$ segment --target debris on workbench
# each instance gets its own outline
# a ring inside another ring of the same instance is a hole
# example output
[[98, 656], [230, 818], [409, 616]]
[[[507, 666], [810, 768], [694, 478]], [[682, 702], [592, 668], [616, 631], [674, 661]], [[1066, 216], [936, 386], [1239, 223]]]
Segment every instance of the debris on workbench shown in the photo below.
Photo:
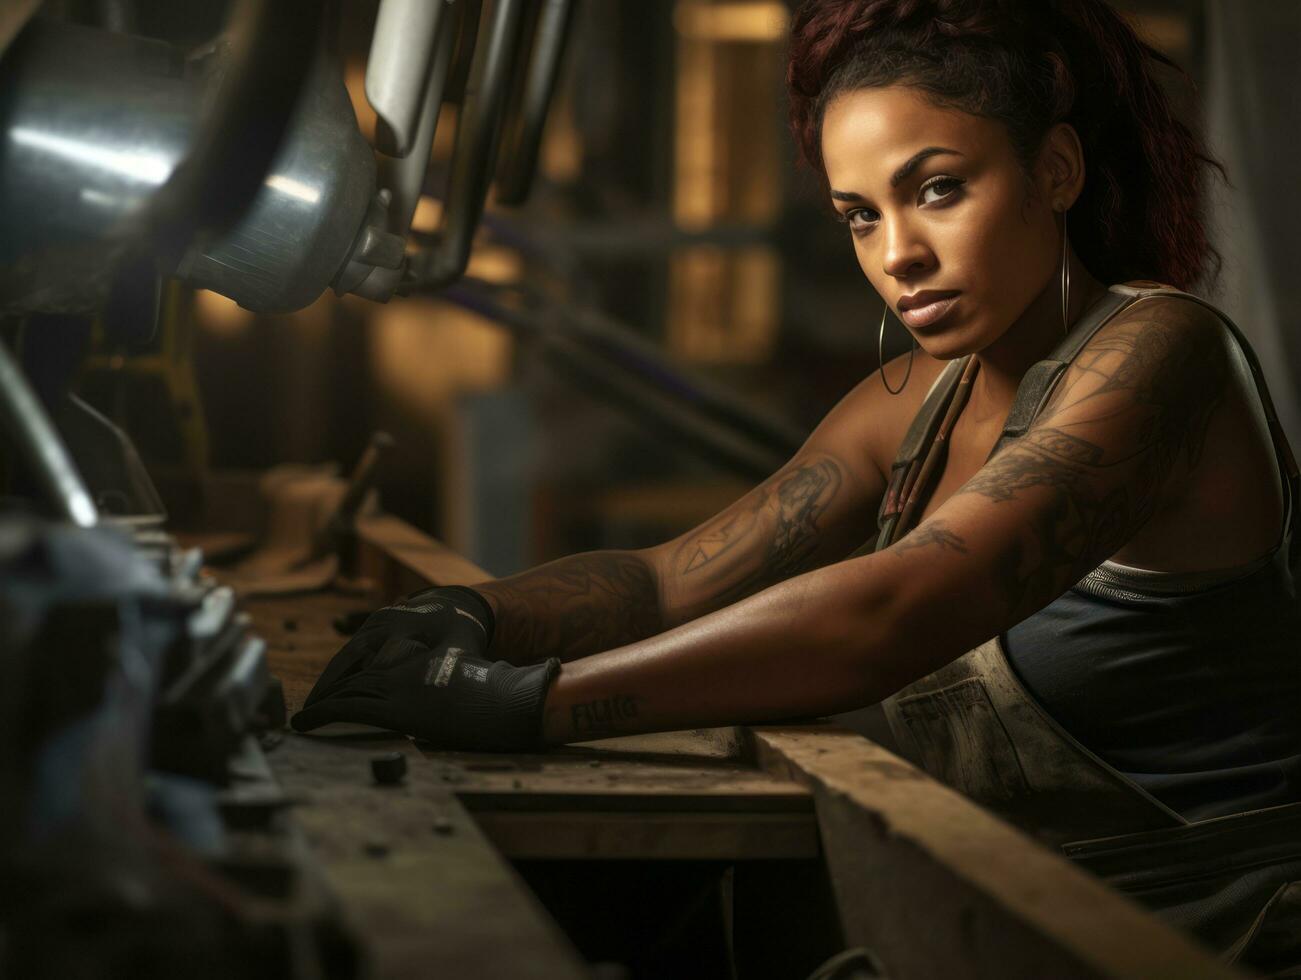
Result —
[[407, 758], [402, 752], [391, 752], [370, 758], [370, 768], [375, 782], [382, 785], [396, 785], [402, 783], [407, 773]]

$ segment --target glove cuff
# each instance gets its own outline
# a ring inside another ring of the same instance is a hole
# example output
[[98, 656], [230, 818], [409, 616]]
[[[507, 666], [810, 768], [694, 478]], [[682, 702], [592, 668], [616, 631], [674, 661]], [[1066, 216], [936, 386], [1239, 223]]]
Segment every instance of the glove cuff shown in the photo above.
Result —
[[[498, 661], [498, 666], [506, 668], [502, 673], [502, 684], [498, 687], [499, 701], [499, 742], [483, 747], [505, 751], [543, 751], [547, 747], [543, 737], [543, 720], [546, 698], [552, 683], [561, 670], [561, 661], [555, 657], [518, 669]], [[496, 741], [488, 732], [481, 729], [488, 743]]]
[[483, 650], [490, 650], [495, 628], [495, 615], [491, 606], [485, 597], [477, 591], [465, 586], [454, 585], [429, 587], [406, 595], [399, 600], [401, 604], [414, 603], [429, 598], [441, 598], [447, 600], [467, 614], [484, 629], [486, 636]]

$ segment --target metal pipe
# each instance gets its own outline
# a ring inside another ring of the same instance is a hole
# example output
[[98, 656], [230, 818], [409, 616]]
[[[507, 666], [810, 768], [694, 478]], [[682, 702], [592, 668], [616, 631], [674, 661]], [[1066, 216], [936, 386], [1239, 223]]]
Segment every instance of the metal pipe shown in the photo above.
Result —
[[775, 471], [791, 456], [800, 443], [775, 445], [711, 409], [711, 401], [691, 397], [699, 383], [668, 365], [661, 373], [632, 367], [627, 359], [611, 358], [608, 351], [590, 345], [580, 336], [556, 329], [549, 316], [500, 304], [489, 292], [472, 283], [460, 282], [440, 293], [440, 297], [477, 313], [508, 328], [520, 338], [539, 344], [545, 357], [555, 365], [582, 378], [584, 387], [637, 418], [671, 432], [680, 442], [707, 457], [749, 477], [763, 478]]
[[50, 503], [59, 516], [80, 527], [92, 527], [98, 523], [98, 511], [76, 467], [42, 405], [5, 345], [0, 341], [0, 419]]
[[[495, 301], [491, 294], [511, 291], [514, 287], [497, 287], [470, 279], [457, 285], [458, 297], [479, 296], [492, 317], [528, 316], [538, 332], [564, 335], [625, 376], [632, 376], [662, 392], [668, 398], [686, 404], [689, 409], [741, 434], [781, 458], [788, 458], [800, 448], [807, 434], [794, 424], [756, 409], [728, 389], [699, 377], [689, 375], [665, 356], [659, 348], [626, 325], [601, 312], [562, 304], [550, 304], [544, 313], [522, 312]], [[526, 292], [527, 302], [536, 306], [543, 302], [536, 294]]]
[[434, 248], [420, 259], [414, 281], [422, 286], [442, 286], [460, 277], [468, 263], [471, 244], [486, 201], [501, 139], [503, 118], [511, 86], [515, 55], [524, 19], [524, 0], [496, 0], [490, 11], [485, 43], [477, 45], [458, 121], [443, 222]]
[[405, 158], [415, 147], [434, 52], [440, 29], [448, 18], [447, 4], [438, 0], [381, 0], [378, 11], [366, 66], [365, 90], [368, 101], [377, 114], [375, 138], [377, 149], [386, 156]]
[[702, 378], [690, 376], [665, 356], [659, 348], [619, 322], [598, 311], [561, 305], [555, 309], [555, 318], [564, 324], [564, 329], [587, 347], [658, 388], [671, 397], [685, 402], [706, 415], [745, 434], [785, 458], [797, 451], [807, 435], [798, 428], [781, 419], [762, 414], [728, 390]]
[[423, 95], [424, 99], [418, 123], [408, 152], [404, 157], [381, 159], [381, 182], [391, 193], [389, 231], [405, 237], [409, 230], [423, 189], [438, 121], [452, 64], [459, 19], [467, 16], [464, 3], [457, 8], [448, 9], [438, 21], [432, 43], [433, 51]]
[[497, 202], [506, 205], [520, 205], [527, 197], [535, 174], [538, 155], [548, 111], [553, 95], [574, 6], [573, 0], [547, 0], [539, 15], [527, 76], [520, 100], [518, 117], [508, 149], [503, 153], [502, 164], [497, 183]]

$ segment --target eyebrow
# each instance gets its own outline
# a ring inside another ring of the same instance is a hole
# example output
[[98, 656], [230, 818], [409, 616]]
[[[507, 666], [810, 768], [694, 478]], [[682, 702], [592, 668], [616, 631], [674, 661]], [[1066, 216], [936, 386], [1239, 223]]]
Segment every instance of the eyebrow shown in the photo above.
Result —
[[[950, 155], [963, 156], [961, 152], [946, 147], [931, 146], [920, 150], [911, 157], [892, 174], [890, 182], [892, 188], [896, 187], [914, 172], [919, 165], [925, 160], [936, 155]], [[833, 200], [846, 201], [856, 201], [863, 200], [862, 196], [852, 192], [840, 191], [833, 189], [829, 193]]]

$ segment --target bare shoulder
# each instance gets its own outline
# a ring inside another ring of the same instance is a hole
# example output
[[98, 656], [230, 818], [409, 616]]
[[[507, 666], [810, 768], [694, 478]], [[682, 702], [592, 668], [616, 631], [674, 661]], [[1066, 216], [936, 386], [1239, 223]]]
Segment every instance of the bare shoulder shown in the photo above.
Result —
[[813, 438], [846, 447], [854, 447], [880, 474], [888, 474], [896, 451], [908, 427], [945, 364], [918, 349], [913, 356], [911, 371], [908, 365], [910, 355], [904, 354], [887, 362], [883, 370], [891, 387], [898, 389], [905, 376], [909, 379], [898, 394], [892, 394], [883, 382], [880, 370], [874, 371], [847, 393], [818, 426]]
[[[1113, 320], [1112, 324], [1157, 324], [1164, 327], [1169, 331], [1189, 333], [1193, 339], [1207, 336], [1223, 336], [1225, 332], [1223, 321], [1213, 308], [1192, 295], [1156, 294], [1142, 297], [1120, 312]], [[1169, 289], [1173, 287], [1155, 283], [1141, 282], [1132, 285], [1153, 286]]]
[[[1156, 294], [1142, 297], [1115, 316], [1099, 334], [1150, 331], [1158, 337], [1175, 346], [1188, 344], [1224, 348], [1228, 335], [1224, 322], [1214, 309], [1191, 295]], [[1174, 289], [1164, 284], [1142, 281], [1130, 285]]]

